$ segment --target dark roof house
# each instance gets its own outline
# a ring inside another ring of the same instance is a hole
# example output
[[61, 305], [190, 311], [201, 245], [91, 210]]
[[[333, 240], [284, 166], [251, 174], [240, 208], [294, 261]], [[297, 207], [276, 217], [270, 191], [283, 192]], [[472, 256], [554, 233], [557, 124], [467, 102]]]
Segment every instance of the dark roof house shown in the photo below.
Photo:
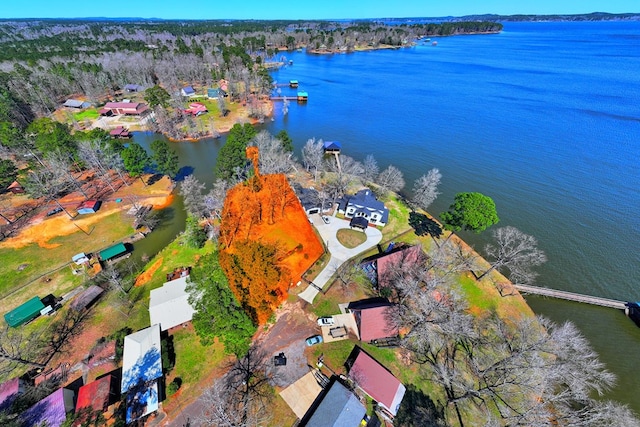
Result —
[[368, 226], [369, 222], [368, 221], [365, 217], [361, 216], [356, 216], [358, 217], [353, 217], [350, 221], [349, 226], [352, 228], [358, 228], [364, 230], [366, 230]]
[[304, 188], [298, 184], [294, 184], [294, 190], [300, 201], [305, 211], [308, 215], [325, 212], [331, 209], [331, 204], [332, 204], [330, 200], [324, 200], [324, 206], [322, 205], [323, 201], [321, 200], [319, 192], [313, 188]]
[[355, 194], [351, 196], [345, 196], [339, 201], [338, 211], [344, 214], [346, 218], [350, 219], [356, 217], [364, 217], [371, 224], [383, 226], [388, 222], [389, 211], [384, 205], [384, 203], [378, 200], [370, 189], [366, 188], [359, 191]]
[[363, 425], [362, 423], [366, 416], [366, 409], [354, 394], [341, 383], [340, 383], [334, 375], [331, 379], [329, 384], [318, 397], [301, 421], [297, 426], [302, 427], [357, 427]]
[[405, 393], [406, 389], [404, 385], [390, 372], [362, 349], [357, 346], [347, 362], [347, 366], [349, 373], [349, 377], [356, 383], [358, 387], [378, 403], [391, 420], [396, 415]]

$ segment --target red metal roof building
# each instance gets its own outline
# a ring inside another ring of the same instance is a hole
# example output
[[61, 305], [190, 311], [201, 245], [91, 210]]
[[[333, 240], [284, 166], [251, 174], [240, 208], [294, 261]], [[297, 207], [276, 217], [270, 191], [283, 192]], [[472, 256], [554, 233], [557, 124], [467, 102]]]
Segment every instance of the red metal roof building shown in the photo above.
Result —
[[370, 342], [375, 340], [397, 336], [399, 332], [397, 326], [392, 325], [388, 319], [390, 312], [391, 304], [381, 306], [357, 309], [349, 309], [354, 313], [360, 336], [360, 340], [364, 342]]
[[361, 349], [357, 348], [358, 352], [349, 369], [349, 377], [356, 383], [359, 388], [377, 402], [382, 409], [392, 418], [396, 415], [406, 390], [405, 386], [390, 372], [383, 366]]
[[208, 112], [207, 108], [204, 104], [196, 102], [194, 102], [189, 104], [189, 108], [184, 110], [183, 110], [185, 114], [190, 114], [194, 116], [198, 116]]
[[119, 126], [110, 131], [110, 136], [114, 137], [115, 138], [129, 138], [131, 135], [127, 129], [121, 126]]
[[126, 102], [109, 102], [98, 112], [102, 115], [140, 115], [146, 112], [149, 108], [146, 104], [142, 103]]
[[79, 413], [82, 409], [90, 407], [95, 411], [105, 412], [110, 404], [115, 403], [118, 398], [118, 382], [114, 376], [109, 374], [83, 386], [79, 389], [78, 394], [75, 412]]
[[394, 272], [400, 272], [422, 261], [423, 254], [420, 246], [410, 246], [408, 247], [400, 248], [375, 260], [377, 273], [377, 284], [378, 288], [387, 287], [390, 285], [390, 279]]

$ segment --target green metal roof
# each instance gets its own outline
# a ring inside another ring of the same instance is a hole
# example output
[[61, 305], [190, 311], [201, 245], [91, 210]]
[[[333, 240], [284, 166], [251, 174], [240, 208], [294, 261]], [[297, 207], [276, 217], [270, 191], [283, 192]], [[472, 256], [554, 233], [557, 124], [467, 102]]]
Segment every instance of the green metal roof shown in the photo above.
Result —
[[39, 297], [36, 296], [13, 310], [5, 314], [4, 317], [8, 325], [12, 327], [16, 327], [23, 324], [39, 315], [41, 310], [45, 308]]
[[117, 244], [112, 246], [106, 249], [102, 250], [99, 254], [101, 259], [104, 261], [108, 260], [124, 253], [128, 251], [123, 243], [119, 243]]

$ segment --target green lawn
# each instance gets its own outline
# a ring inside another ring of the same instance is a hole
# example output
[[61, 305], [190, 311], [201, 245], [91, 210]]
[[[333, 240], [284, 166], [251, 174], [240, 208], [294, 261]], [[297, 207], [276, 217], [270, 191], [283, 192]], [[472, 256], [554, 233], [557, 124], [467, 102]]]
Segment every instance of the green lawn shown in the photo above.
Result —
[[72, 114], [74, 118], [76, 121], [91, 120], [96, 119], [100, 116], [99, 115], [98, 111], [94, 108], [90, 108], [77, 113]]
[[129, 221], [123, 221], [121, 213], [116, 213], [102, 219], [91, 231], [90, 236], [79, 230], [69, 235], [57, 237], [50, 240], [46, 244], [56, 247], [44, 248], [34, 243], [21, 248], [1, 247], [0, 252], [0, 297], [4, 297], [10, 292], [27, 284], [38, 278], [71, 262], [71, 257], [80, 252], [93, 252], [103, 248], [133, 233], [133, 229]]
[[178, 330], [173, 333], [174, 341], [174, 348], [176, 356], [175, 366], [171, 374], [174, 377], [181, 377], [184, 386], [189, 384], [193, 385], [206, 376], [211, 372], [211, 368], [219, 365], [225, 358], [224, 345], [217, 341], [213, 344], [209, 346], [203, 346], [192, 328], [185, 328], [187, 329]]

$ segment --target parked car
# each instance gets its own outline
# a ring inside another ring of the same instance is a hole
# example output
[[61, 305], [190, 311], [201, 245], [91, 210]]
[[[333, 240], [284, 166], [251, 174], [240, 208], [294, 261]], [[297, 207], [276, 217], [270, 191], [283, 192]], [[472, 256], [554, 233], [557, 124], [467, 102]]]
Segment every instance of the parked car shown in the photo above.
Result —
[[322, 215], [322, 219], [325, 224], [329, 224], [330, 222], [330, 218], [328, 216], [324, 215]]
[[63, 209], [61, 207], [57, 207], [51, 210], [46, 213], [46, 216], [51, 216], [56, 214], [60, 212], [62, 212]]
[[323, 342], [323, 340], [322, 336], [318, 335], [313, 335], [315, 336], [310, 337], [305, 340], [307, 346], [312, 346]]
[[335, 322], [336, 321], [332, 318], [334, 317], [322, 317], [318, 318], [317, 322], [319, 326], [329, 326], [334, 324]]

